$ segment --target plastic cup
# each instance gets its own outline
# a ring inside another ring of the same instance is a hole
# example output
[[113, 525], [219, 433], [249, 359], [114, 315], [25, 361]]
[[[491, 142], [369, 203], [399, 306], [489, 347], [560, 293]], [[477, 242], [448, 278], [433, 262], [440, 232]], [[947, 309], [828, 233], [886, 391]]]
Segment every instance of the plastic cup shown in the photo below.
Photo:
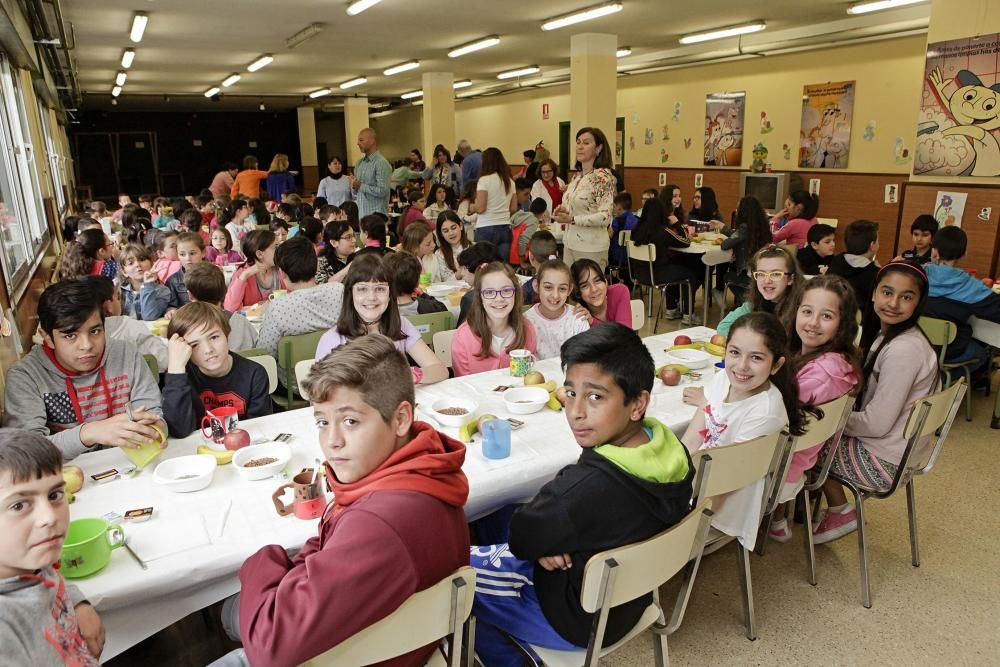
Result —
[[510, 456], [511, 448], [511, 426], [507, 421], [499, 419], [493, 419], [482, 424], [483, 442], [483, 453], [486, 458], [493, 459], [503, 459]]

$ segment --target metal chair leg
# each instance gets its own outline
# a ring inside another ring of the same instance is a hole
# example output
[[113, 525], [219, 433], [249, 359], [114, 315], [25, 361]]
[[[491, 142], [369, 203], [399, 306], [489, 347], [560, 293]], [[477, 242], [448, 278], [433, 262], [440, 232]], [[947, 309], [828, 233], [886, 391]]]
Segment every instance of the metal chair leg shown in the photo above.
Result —
[[858, 540], [860, 567], [860, 578], [862, 599], [862, 603], [865, 608], [871, 608], [871, 597], [869, 575], [869, 567], [864, 515], [863, 504], [863, 499], [859, 494], [855, 493]]
[[968, 365], [963, 367], [966, 383], [968, 389], [965, 394], [966, 414], [966, 420], [970, 422], [972, 421], [972, 402], [971, 404], [972, 386], [971, 371]]
[[813, 521], [812, 513], [809, 506], [809, 492], [807, 488], [803, 488], [805, 512], [803, 512], [805, 521], [805, 540], [806, 550], [809, 566], [808, 582], [815, 587], [817, 583], [815, 553], [815, 547], [813, 539]]
[[744, 618], [746, 626], [746, 635], [749, 640], [756, 640], [755, 616], [753, 600], [752, 582], [750, 570], [749, 551], [742, 546], [738, 541], [733, 541], [736, 545], [738, 556], [741, 585], [743, 596]]
[[920, 566], [919, 546], [918, 542], [917, 523], [917, 519], [914, 483], [912, 479], [906, 485], [908, 513], [910, 535], [912, 564], [915, 568]]

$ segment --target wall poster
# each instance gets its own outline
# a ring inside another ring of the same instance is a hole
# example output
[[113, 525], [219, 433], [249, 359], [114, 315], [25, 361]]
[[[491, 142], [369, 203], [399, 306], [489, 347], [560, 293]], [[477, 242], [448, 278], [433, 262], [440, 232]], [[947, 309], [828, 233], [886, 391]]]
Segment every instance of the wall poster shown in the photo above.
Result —
[[848, 166], [852, 117], [855, 89], [854, 80], [804, 86], [803, 91], [800, 133], [799, 168], [842, 169]]
[[724, 92], [707, 94], [706, 100], [704, 150], [704, 166], [741, 166], [743, 142], [745, 102], [746, 94], [744, 90], [739, 92]]

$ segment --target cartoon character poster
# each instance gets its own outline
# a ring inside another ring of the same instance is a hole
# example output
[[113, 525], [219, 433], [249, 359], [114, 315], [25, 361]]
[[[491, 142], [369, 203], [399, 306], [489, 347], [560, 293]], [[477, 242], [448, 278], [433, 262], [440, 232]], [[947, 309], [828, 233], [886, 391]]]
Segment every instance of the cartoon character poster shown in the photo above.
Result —
[[852, 117], [855, 89], [854, 80], [804, 86], [800, 132], [799, 167], [817, 169], [842, 169], [848, 166]]
[[704, 166], [741, 166], [744, 128], [745, 92], [726, 92], [707, 94], [706, 101], [704, 150]]
[[970, 176], [993, 177], [1000, 176], [1000, 33], [929, 44], [926, 58], [913, 170], [914, 174], [945, 176]]

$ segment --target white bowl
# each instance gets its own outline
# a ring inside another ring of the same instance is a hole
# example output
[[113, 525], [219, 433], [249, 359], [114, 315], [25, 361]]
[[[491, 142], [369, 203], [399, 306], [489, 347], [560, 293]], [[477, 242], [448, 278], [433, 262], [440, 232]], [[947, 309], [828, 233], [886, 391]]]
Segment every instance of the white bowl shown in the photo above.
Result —
[[541, 387], [530, 386], [526, 387], [515, 387], [507, 390], [502, 394], [507, 410], [515, 414], [529, 414], [537, 412], [542, 409], [549, 399], [549, 392]]
[[[467, 423], [477, 417], [478, 403], [472, 399], [460, 398], [441, 398], [436, 400], [431, 404], [430, 411], [432, 417], [443, 425], [455, 427], [459, 427]], [[466, 413], [459, 415], [451, 415], [442, 413], [439, 411], [450, 407], [466, 409]]]
[[[250, 481], [260, 480], [269, 478], [284, 468], [288, 463], [291, 457], [291, 451], [289, 446], [282, 442], [271, 441], [260, 444], [248, 446], [237, 450], [233, 457], [232, 464], [243, 478]], [[276, 458], [274, 462], [259, 466], [247, 467], [246, 463], [254, 459], [265, 458], [263, 457]]]
[[154, 481], [175, 492], [191, 492], [200, 490], [208, 486], [212, 481], [217, 464], [214, 456], [207, 454], [197, 454], [167, 459], [159, 463], [154, 470]]
[[679, 349], [667, 352], [667, 358], [669, 363], [684, 365], [691, 369], [696, 369], [701, 368], [709, 364], [715, 358], [705, 351], [694, 349]]
[[431, 296], [436, 298], [439, 297], [443, 297], [456, 290], [457, 286], [447, 283], [439, 283], [430, 285], [426, 288], [425, 292]]

